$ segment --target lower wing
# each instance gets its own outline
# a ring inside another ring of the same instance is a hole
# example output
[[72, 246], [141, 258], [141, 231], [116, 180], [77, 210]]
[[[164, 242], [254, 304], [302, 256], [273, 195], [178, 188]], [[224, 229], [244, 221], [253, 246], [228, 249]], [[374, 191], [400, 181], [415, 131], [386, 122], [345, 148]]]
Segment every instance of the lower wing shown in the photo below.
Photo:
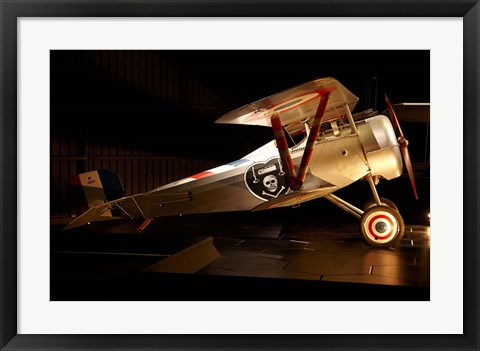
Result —
[[339, 188], [336, 186], [330, 186], [311, 190], [295, 191], [287, 194], [278, 198], [270, 200], [254, 208], [252, 211], [258, 211], [281, 207], [291, 206], [295, 205], [321, 197], [325, 196], [337, 190]]

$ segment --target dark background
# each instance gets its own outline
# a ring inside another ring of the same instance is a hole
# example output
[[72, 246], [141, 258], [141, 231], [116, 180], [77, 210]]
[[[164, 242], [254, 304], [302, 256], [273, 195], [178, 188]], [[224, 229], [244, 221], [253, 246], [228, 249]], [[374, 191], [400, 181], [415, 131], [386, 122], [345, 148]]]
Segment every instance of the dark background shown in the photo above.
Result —
[[[112, 169], [120, 175], [127, 195], [135, 194], [240, 158], [272, 139], [272, 129], [264, 127], [214, 124], [215, 120], [224, 113], [315, 78], [334, 76], [360, 99], [353, 113], [372, 108], [381, 112], [386, 108], [383, 96], [386, 91], [392, 103], [407, 102], [429, 102], [429, 51], [51, 51], [51, 217], [57, 225], [52, 225], [51, 300], [190, 300], [193, 287], [196, 299], [273, 300], [309, 299], [340, 300], [403, 299], [425, 300], [429, 295], [429, 289], [304, 281], [203, 275], [128, 273], [136, 267], [126, 256], [117, 261], [110, 255], [88, 255], [88, 260], [81, 260], [77, 254], [61, 253], [68, 249], [101, 252], [129, 238], [141, 241], [141, 247], [169, 247], [157, 241], [174, 239], [176, 245], [185, 240], [198, 240], [190, 235], [212, 235], [232, 227], [240, 229], [247, 223], [281, 224], [284, 228], [300, 225], [329, 228], [345, 225], [356, 226], [359, 221], [322, 198], [308, 202], [297, 208], [282, 208], [253, 214], [241, 213], [201, 216], [200, 225], [186, 236], [165, 233], [165, 219], [151, 224], [151, 236], [108, 235], [104, 234], [80, 232], [76, 236], [62, 232], [61, 228], [75, 212], [68, 200], [65, 189], [67, 180], [78, 173], [98, 169]], [[420, 200], [415, 202], [407, 174], [391, 181], [381, 181], [378, 188], [380, 195], [394, 201], [407, 224], [428, 224], [430, 186], [429, 169], [429, 123], [402, 123], [402, 128], [410, 142], [409, 147], [414, 166]], [[368, 184], [360, 181], [335, 193], [360, 208], [372, 196]], [[183, 225], [188, 229], [200, 217], [184, 216], [173, 219], [175, 232]]]
[[[271, 128], [236, 125], [218, 125], [213, 122], [224, 113], [315, 78], [333, 76], [360, 98], [354, 113], [373, 108], [381, 113], [386, 107], [383, 94], [388, 93], [391, 102], [429, 102], [430, 86], [429, 51], [51, 51], [51, 217], [69, 217], [73, 212], [65, 193], [65, 183], [72, 175], [96, 169], [113, 169], [119, 174], [124, 184], [126, 195], [132, 195], [242, 157], [272, 139]], [[429, 176], [424, 172], [429, 160], [427, 123], [401, 123], [410, 144], [411, 158], [418, 168], [421, 215], [428, 208], [429, 194]], [[404, 176], [390, 182], [380, 182], [379, 195], [392, 198], [401, 207], [409, 208], [413, 197]], [[358, 191], [344, 191], [344, 196], [363, 201], [369, 196], [368, 186], [361, 185]], [[396, 192], [400, 183], [403, 191]]]

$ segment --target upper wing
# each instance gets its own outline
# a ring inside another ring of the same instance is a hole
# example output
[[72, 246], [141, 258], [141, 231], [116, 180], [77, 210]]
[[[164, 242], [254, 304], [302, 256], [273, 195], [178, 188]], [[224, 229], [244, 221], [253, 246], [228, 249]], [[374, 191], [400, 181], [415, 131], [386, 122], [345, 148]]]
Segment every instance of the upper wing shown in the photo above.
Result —
[[321, 92], [325, 90], [332, 90], [330, 94], [329, 101], [325, 111], [324, 122], [334, 119], [345, 114], [344, 109], [345, 104], [348, 104], [350, 110], [353, 110], [359, 99], [334, 78], [323, 78], [308, 82], [247, 105], [226, 114], [219, 118], [215, 123], [257, 125], [264, 126], [271, 126], [271, 117], [275, 111], [279, 111], [282, 125], [287, 125], [294, 122], [304, 120], [309, 117], [315, 115], [320, 99]]
[[[400, 121], [411, 122], [430, 122], [430, 103], [398, 103], [391, 105], [394, 107], [395, 113], [397, 117]], [[382, 114], [390, 116], [390, 112], [387, 108]]]

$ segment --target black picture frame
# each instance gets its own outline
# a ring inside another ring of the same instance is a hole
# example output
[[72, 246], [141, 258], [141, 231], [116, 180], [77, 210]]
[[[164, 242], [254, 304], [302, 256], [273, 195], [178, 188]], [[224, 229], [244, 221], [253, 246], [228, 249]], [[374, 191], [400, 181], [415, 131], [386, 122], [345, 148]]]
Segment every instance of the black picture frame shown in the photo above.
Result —
[[[2, 350], [45, 349], [159, 349], [323, 349], [428, 349], [479, 350], [478, 290], [479, 272], [478, 210], [479, 104], [479, 29], [480, 6], [477, 0], [448, 0], [388, 1], [384, 0], [308, 1], [218, 1], [189, 0], [137, 2], [133, 0], [115, 1], [14, 1], [2, 0], [0, 4], [1, 18], [1, 71], [0, 168], [0, 247], [1, 251], [0, 282], [0, 345]], [[22, 17], [147, 17], [198, 16], [239, 17], [246, 16], [289, 17], [293, 16], [310, 17], [463, 17], [464, 78], [464, 127], [464, 162], [464, 186], [469, 190], [464, 192], [463, 240], [464, 244], [464, 333], [460, 335], [351, 335], [347, 338], [343, 335], [33, 335], [17, 334], [17, 131], [17, 18]]]

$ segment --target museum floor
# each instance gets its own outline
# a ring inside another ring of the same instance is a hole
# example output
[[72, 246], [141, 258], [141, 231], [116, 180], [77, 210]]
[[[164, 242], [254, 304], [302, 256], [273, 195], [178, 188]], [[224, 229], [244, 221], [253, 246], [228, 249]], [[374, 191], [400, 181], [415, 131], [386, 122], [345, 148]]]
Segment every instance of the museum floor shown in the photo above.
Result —
[[361, 238], [356, 225], [338, 225], [321, 228], [308, 224], [301, 224], [284, 229], [279, 239], [215, 237], [212, 243], [220, 253], [220, 257], [198, 272], [206, 274], [266, 277], [364, 283], [429, 287], [429, 263], [430, 227], [407, 224], [404, 236], [399, 246], [387, 249], [377, 249], [366, 246]]
[[156, 219], [141, 234], [134, 231], [142, 222], [107, 223], [72, 231], [61, 231], [65, 223], [51, 221], [51, 300], [58, 300], [430, 300], [430, 226], [406, 224], [404, 237], [396, 247], [385, 249], [373, 248], [366, 245], [358, 233], [358, 222], [347, 217], [314, 216], [310, 213], [286, 218], [283, 212], [266, 215], [233, 213]]

